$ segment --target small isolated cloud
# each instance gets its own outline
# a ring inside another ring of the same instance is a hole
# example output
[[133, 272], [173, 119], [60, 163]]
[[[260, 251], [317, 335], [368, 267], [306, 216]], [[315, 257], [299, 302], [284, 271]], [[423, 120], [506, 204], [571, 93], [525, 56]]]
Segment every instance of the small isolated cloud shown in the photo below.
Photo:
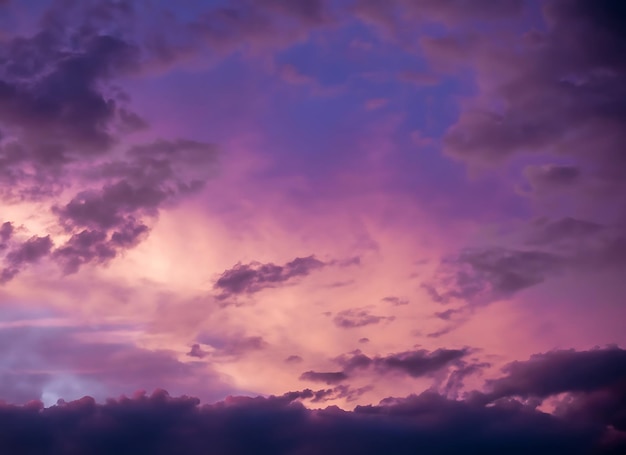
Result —
[[[524, 398], [535, 397], [544, 398], [566, 392], [579, 393], [589, 393], [595, 390], [608, 389], [615, 385], [626, 384], [626, 351], [614, 346], [601, 349], [597, 348], [588, 351], [564, 350], [556, 350], [541, 354], [535, 354], [529, 360], [512, 362], [503, 368], [504, 376], [500, 378], [487, 381], [488, 392], [487, 397], [491, 400], [511, 396], [518, 396]], [[624, 397], [626, 399], [626, 389], [623, 389]]]
[[290, 355], [285, 359], [285, 363], [291, 363], [293, 364], [300, 363], [304, 360], [303, 359], [301, 356], [297, 355]]
[[466, 349], [455, 350], [453, 349], [439, 349], [431, 352], [424, 350], [409, 351], [391, 354], [384, 356], [376, 356], [370, 357], [357, 350], [349, 354], [343, 355], [336, 359], [337, 363], [342, 366], [345, 372], [350, 373], [357, 370], [364, 369], [373, 369], [379, 373], [400, 372], [416, 378], [430, 375], [454, 365], [459, 366], [464, 365], [462, 359], [470, 352]]
[[381, 299], [382, 301], [390, 303], [396, 306], [406, 305], [410, 303], [409, 302], [408, 299], [401, 298], [396, 296], [388, 296]]
[[325, 372], [307, 371], [302, 373], [299, 380], [314, 382], [322, 382], [330, 385], [338, 383], [344, 381], [348, 379], [348, 375], [343, 372]]
[[338, 312], [333, 319], [335, 325], [342, 328], [354, 328], [363, 327], [369, 325], [377, 324], [384, 321], [392, 321], [396, 318], [393, 316], [379, 316], [371, 314], [367, 309], [356, 309], [349, 309]]
[[305, 277], [314, 271], [325, 267], [327, 264], [315, 258], [316, 257], [312, 255], [307, 257], [297, 258], [281, 266], [270, 263], [265, 264], [258, 262], [254, 262], [247, 264], [238, 263], [234, 267], [223, 272], [214, 285], [214, 289], [220, 292], [218, 298], [223, 300], [229, 297], [244, 294], [253, 294], [267, 288], [271, 288], [288, 282], [299, 277]]

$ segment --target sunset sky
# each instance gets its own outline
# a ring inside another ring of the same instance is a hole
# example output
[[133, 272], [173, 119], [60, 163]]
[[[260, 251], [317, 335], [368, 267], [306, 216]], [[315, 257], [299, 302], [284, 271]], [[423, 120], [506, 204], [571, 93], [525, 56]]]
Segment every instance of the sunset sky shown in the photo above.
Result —
[[[504, 453], [625, 454], [626, 448], [626, 1], [605, 0], [0, 0], [0, 422], [17, 420], [15, 436], [0, 435], [0, 449], [9, 453], [131, 453], [127, 422], [158, 414], [164, 440], [141, 453], [208, 453], [200, 434], [213, 433], [218, 453], [433, 453]], [[117, 443], [88, 452], [102, 432]], [[92, 429], [79, 438], [68, 416]], [[181, 418], [190, 423], [185, 434], [176, 426]], [[184, 439], [188, 452], [170, 452]], [[96, 415], [116, 415], [106, 426]], [[288, 437], [276, 427], [294, 425]]]

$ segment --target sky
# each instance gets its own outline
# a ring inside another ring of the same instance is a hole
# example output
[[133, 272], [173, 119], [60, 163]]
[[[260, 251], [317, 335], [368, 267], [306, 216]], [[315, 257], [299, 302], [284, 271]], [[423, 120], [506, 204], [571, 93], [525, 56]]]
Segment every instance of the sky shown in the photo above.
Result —
[[337, 453], [518, 453], [623, 454], [626, 450], [626, 128], [626, 5], [619, 0], [185, 0], [0, 0], [0, 422], [12, 432], [0, 435], [0, 448], [9, 453], [208, 453], [332, 454]]

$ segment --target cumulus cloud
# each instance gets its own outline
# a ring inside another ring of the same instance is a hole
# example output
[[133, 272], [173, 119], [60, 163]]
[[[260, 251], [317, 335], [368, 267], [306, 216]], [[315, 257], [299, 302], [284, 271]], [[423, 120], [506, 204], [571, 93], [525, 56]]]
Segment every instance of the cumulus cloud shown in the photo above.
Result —
[[[3, 258], [3, 267], [0, 272], [0, 284], [5, 283], [9, 281], [18, 274], [21, 269], [27, 265], [35, 263], [50, 254], [53, 244], [50, 236], [40, 237], [36, 235], [26, 240], [13, 246]], [[12, 230], [6, 229], [7, 233], [7, 240], [10, 236]]]
[[198, 399], [185, 396], [174, 398], [161, 389], [151, 394], [137, 394], [131, 398], [110, 399], [104, 404], [98, 404], [88, 397], [44, 409], [36, 401], [24, 406], [2, 405], [1, 416], [5, 428], [12, 427], [11, 433], [0, 442], [0, 449], [9, 453], [23, 453], [34, 452], [42, 454], [79, 452], [84, 453], [135, 453], [138, 447], [149, 453], [166, 453], [181, 452], [195, 454], [217, 451], [227, 454], [325, 453], [330, 455], [350, 453], [369, 454], [391, 453], [398, 454], [450, 454], [464, 451], [483, 454], [542, 454], [565, 453], [576, 455], [619, 453], [624, 447], [624, 441], [608, 439], [606, 431], [592, 424], [550, 415], [525, 406], [500, 403], [488, 407], [481, 404], [447, 399], [432, 392], [400, 399], [387, 399], [376, 405], [358, 406], [352, 411], [344, 411], [334, 407], [309, 411], [298, 401], [315, 398], [316, 393], [309, 390], [264, 398], [232, 397], [212, 405], [200, 405]]
[[[103, 0], [85, 2], [54, 1], [45, 9], [37, 28], [29, 35], [10, 35], [0, 42], [0, 188], [0, 198], [10, 202], [32, 199], [47, 203], [70, 239], [52, 252], [52, 258], [59, 263], [65, 273], [75, 273], [85, 263], [105, 263], [117, 256], [120, 251], [134, 247], [148, 235], [150, 222], [166, 204], [171, 204], [201, 189], [210, 175], [216, 154], [215, 145], [186, 139], [156, 140], [123, 150], [121, 140], [131, 132], [148, 126], [128, 105], [128, 97], [115, 82], [121, 77], [138, 74], [157, 57], [147, 47], [139, 32], [146, 29], [131, 25], [138, 17], [133, 3]], [[19, 273], [20, 267], [8, 265], [3, 272], [3, 282]], [[67, 202], [57, 200], [64, 189], [64, 194], [75, 194]], [[16, 253], [10, 253], [5, 260], [16, 259]]]
[[537, 397], [543, 398], [565, 392], [589, 392], [607, 387], [626, 380], [626, 351], [617, 347], [608, 348], [585, 351], [567, 350], [556, 350], [541, 354], [535, 354], [529, 360], [513, 362], [504, 367], [503, 372], [507, 375], [497, 379], [488, 381], [487, 385], [490, 390], [488, 397], [492, 399], [509, 396], [519, 396], [524, 398]]

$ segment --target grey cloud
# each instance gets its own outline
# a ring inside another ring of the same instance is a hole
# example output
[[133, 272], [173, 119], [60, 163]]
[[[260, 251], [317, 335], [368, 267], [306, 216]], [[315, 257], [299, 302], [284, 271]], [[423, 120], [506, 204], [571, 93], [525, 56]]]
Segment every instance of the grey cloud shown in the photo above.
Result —
[[309, 275], [312, 271], [320, 269], [328, 265], [312, 256], [297, 258], [281, 266], [270, 263], [265, 264], [257, 262], [246, 264], [237, 263], [234, 267], [223, 272], [214, 285], [214, 289], [220, 292], [219, 299], [225, 299], [234, 295], [247, 294], [252, 294], [287, 282], [295, 278], [302, 277]]
[[335, 384], [346, 380], [349, 377], [343, 372], [325, 372], [307, 371], [302, 373], [299, 380], [314, 382], [322, 382], [328, 384]]
[[458, 254], [444, 259], [441, 263], [434, 282], [426, 282], [421, 285], [429, 294], [434, 301], [441, 303], [446, 303], [453, 299], [459, 299], [476, 304], [483, 304], [502, 298], [508, 297], [522, 290], [543, 282], [547, 277], [559, 272], [564, 264], [564, 260], [559, 256], [551, 253], [538, 250], [517, 250], [501, 248], [483, 248], [481, 249], [465, 249]]
[[34, 263], [49, 255], [54, 243], [49, 236], [42, 237], [34, 236], [26, 240], [13, 246], [5, 256], [3, 262], [3, 267], [0, 273], [0, 284], [5, 283], [15, 277], [24, 266]]
[[333, 319], [334, 324], [342, 328], [352, 328], [363, 327], [369, 325], [377, 324], [383, 321], [392, 321], [396, 318], [393, 316], [379, 316], [371, 314], [367, 309], [349, 309], [338, 312]]
[[372, 368], [381, 373], [396, 372], [401, 372], [412, 377], [419, 377], [431, 375], [451, 366], [459, 366], [464, 365], [463, 358], [470, 352], [466, 349], [439, 349], [431, 352], [425, 350], [409, 351], [386, 355], [370, 357], [364, 354], [359, 350], [353, 352], [347, 355], [340, 356], [336, 360], [344, 369], [348, 373], [358, 370]]

